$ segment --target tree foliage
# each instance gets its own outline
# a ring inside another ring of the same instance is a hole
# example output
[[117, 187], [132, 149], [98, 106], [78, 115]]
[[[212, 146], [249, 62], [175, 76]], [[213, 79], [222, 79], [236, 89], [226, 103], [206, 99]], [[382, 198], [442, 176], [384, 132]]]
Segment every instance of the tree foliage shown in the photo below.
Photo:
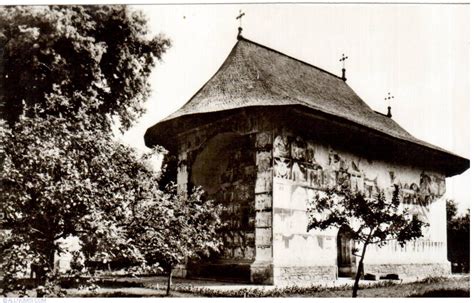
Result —
[[127, 7], [123, 6], [24, 6], [4, 7], [0, 9], [0, 45], [2, 46], [4, 71], [3, 80], [5, 106], [9, 122], [13, 123], [23, 111], [28, 110], [27, 114], [52, 115], [66, 117], [71, 120], [79, 120], [78, 112], [83, 111], [91, 122], [106, 129], [110, 129], [112, 117], [117, 117], [123, 130], [127, 129], [144, 113], [143, 103], [149, 95], [150, 89], [148, 79], [154, 65], [170, 45], [170, 41], [162, 36], [150, 37], [144, 15]]
[[0, 249], [7, 271], [5, 292], [15, 285], [14, 280], [32, 264], [46, 284], [53, 273], [54, 254], [62, 251], [57, 239], [73, 235], [81, 238], [85, 255], [88, 260], [101, 260], [106, 262], [113, 258], [140, 259], [141, 255], [128, 237], [127, 227], [133, 215], [134, 205], [159, 199], [159, 175], [148, 166], [145, 158], [138, 155], [130, 148], [113, 140], [111, 129], [114, 122], [118, 121], [122, 130], [129, 128], [143, 112], [143, 105], [150, 92], [148, 77], [153, 67], [170, 45], [170, 41], [162, 36], [150, 36], [144, 15], [125, 6], [16, 6], [0, 8], [0, 28], [2, 99], [4, 112], [0, 118], [7, 118], [9, 124], [0, 124], [0, 162], [2, 169], [0, 173], [2, 209], [6, 215], [5, 226], [11, 231], [2, 241]]
[[447, 207], [447, 234], [448, 256], [448, 260], [451, 261], [454, 272], [469, 272], [470, 264], [470, 213], [469, 209], [465, 215], [459, 215], [457, 205], [453, 200], [448, 200], [446, 205]]
[[[2, 251], [14, 251], [23, 243], [27, 243], [31, 257], [24, 259], [43, 264], [49, 272], [53, 269], [54, 254], [62, 250], [57, 240], [71, 235], [80, 237], [87, 248], [86, 252], [89, 259], [96, 258], [103, 260], [114, 257], [139, 258], [139, 254], [127, 237], [127, 225], [132, 217], [134, 204], [157, 200], [159, 192], [159, 175], [146, 165], [146, 161], [130, 148], [113, 141], [104, 132], [85, 129], [77, 130], [78, 125], [69, 125], [65, 118], [49, 117], [49, 119], [37, 118], [21, 118], [12, 130], [3, 128], [0, 143], [3, 147], [4, 162], [0, 177], [2, 184], [0, 195], [5, 216], [5, 224], [12, 232], [12, 236], [2, 244]], [[17, 261], [11, 259], [12, 265]]]
[[422, 236], [422, 229], [426, 224], [419, 220], [416, 216], [412, 216], [408, 209], [401, 209], [399, 193], [399, 189], [396, 185], [391, 201], [387, 201], [382, 191], [376, 198], [369, 198], [358, 192], [343, 191], [339, 192], [333, 190], [317, 193], [313, 201], [308, 209], [309, 215], [308, 231], [312, 229], [326, 229], [332, 227], [338, 228], [345, 227], [353, 240], [362, 245], [362, 251], [359, 256], [360, 258], [353, 288], [353, 296], [357, 297], [358, 284], [363, 272], [363, 263], [366, 251], [368, 245], [377, 245], [380, 247], [384, 245], [389, 241], [396, 240], [400, 245], [404, 245], [409, 241], [418, 238]]
[[454, 220], [458, 213], [458, 208], [456, 202], [453, 200], [447, 200], [446, 203], [446, 217], [448, 222], [450, 222]]
[[130, 231], [135, 237], [135, 243], [143, 254], [148, 264], [152, 265], [158, 263], [168, 275], [167, 295], [169, 293], [172, 271], [176, 265], [185, 263], [189, 259], [198, 259], [205, 256], [209, 256], [211, 252], [218, 252], [222, 243], [218, 230], [222, 225], [220, 217], [223, 208], [212, 200], [205, 199], [205, 192], [200, 188], [194, 188], [188, 196], [177, 194], [177, 185], [169, 184], [162, 193], [159, 200], [154, 203], [145, 203], [138, 207]]

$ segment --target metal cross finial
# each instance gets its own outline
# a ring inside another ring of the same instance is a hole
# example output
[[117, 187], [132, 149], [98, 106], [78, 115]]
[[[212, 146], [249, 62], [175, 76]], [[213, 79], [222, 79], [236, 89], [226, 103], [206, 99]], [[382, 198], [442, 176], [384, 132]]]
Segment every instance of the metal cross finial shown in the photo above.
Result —
[[388, 92], [388, 96], [384, 99], [389, 102], [388, 103], [390, 106], [390, 100], [393, 100], [395, 97], [390, 94], [392, 93]]
[[343, 68], [345, 68], [345, 62], [348, 58], [348, 56], [345, 56], [344, 52], [342, 55], [342, 57], [339, 61], [343, 63]]
[[236, 18], [236, 20], [239, 20], [239, 24], [238, 31], [237, 39], [239, 39], [243, 36], [241, 36], [242, 30], [242, 19], [244, 15], [245, 17], [245, 13], [240, 10], [239, 9], [239, 14]]
[[388, 96], [384, 99], [387, 101], [388, 101], [388, 108], [387, 117], [391, 118], [392, 117], [391, 110], [390, 101], [394, 99], [395, 97], [390, 94], [390, 92], [388, 92]]
[[239, 14], [236, 18], [236, 20], [239, 20], [239, 27], [243, 26], [242, 25], [242, 19], [244, 15], [245, 17], [245, 12], [242, 12], [242, 10], [239, 10]]
[[346, 72], [345, 65], [345, 60], [349, 59], [347, 58], [349, 57], [344, 55], [346, 54], [343, 53], [341, 59], [339, 61], [343, 63], [342, 74], [342, 80], [345, 81], [347, 80], [345, 73]]

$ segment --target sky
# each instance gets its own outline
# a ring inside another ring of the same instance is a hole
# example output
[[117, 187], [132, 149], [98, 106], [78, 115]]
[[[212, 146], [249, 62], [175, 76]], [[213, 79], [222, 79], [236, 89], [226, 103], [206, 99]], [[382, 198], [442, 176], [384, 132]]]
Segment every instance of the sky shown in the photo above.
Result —
[[[245, 12], [242, 23], [244, 37], [339, 75], [341, 71], [340, 59], [343, 52], [349, 57], [346, 64], [348, 84], [373, 110], [386, 113], [387, 103], [384, 99], [389, 91], [395, 98], [392, 105], [393, 119], [414, 136], [470, 159], [469, 132], [469, 5], [371, 4], [264, 4], [209, 5], [137, 5], [133, 8], [142, 10], [149, 20], [150, 29], [153, 34], [162, 33], [171, 39], [173, 44], [154, 69], [151, 79], [152, 94], [146, 103], [147, 112], [131, 130], [121, 136], [121, 140], [141, 150], [146, 150], [143, 139], [146, 129], [180, 108], [219, 68], [236, 42], [237, 29], [239, 24], [236, 18], [240, 9]], [[460, 175], [447, 180], [447, 197], [456, 199], [462, 211], [469, 207], [470, 170]]]

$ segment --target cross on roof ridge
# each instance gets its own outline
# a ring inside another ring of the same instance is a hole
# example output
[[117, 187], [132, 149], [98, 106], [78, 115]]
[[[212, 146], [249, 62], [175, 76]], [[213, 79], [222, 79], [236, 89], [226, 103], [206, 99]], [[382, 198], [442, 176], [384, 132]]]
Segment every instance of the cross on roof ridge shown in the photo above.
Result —
[[245, 12], [242, 12], [242, 10], [239, 10], [239, 14], [236, 18], [236, 20], [239, 20], [238, 35], [237, 37], [238, 39], [241, 38], [241, 34], [243, 29], [242, 28], [242, 19], [244, 15], [245, 17]]
[[345, 75], [345, 70], [346, 72], [345, 66], [345, 62], [348, 58], [348, 56], [346, 56], [343, 52], [341, 59], [339, 59], [340, 63], [341, 61], [343, 65], [342, 70], [342, 77], [340, 77], [344, 80], [342, 81], [346, 81], [347, 79]]
[[390, 100], [394, 99], [396, 97], [390, 94], [392, 93], [388, 92], [388, 96], [386, 97], [385, 98], [386, 101], [388, 101], [388, 106], [387, 117], [391, 118], [392, 116], [391, 111]]

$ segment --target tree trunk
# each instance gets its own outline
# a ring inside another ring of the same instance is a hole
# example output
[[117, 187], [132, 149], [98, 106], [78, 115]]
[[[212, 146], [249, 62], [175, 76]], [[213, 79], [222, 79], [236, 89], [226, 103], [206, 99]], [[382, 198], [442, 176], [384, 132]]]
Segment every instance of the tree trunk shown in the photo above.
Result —
[[54, 269], [54, 262], [55, 254], [54, 243], [53, 246], [48, 252], [48, 266], [50, 271], [53, 271]]
[[358, 265], [358, 268], [353, 287], [352, 293], [352, 297], [357, 297], [357, 293], [359, 286], [359, 281], [362, 275], [363, 269], [363, 255], [362, 255]]
[[365, 241], [363, 248], [360, 261], [359, 260], [358, 268], [353, 287], [352, 297], [357, 297], [357, 293], [359, 286], [359, 281], [362, 275], [363, 271], [363, 267], [364, 267], [363, 263], [366, 251], [370, 238]]
[[54, 262], [56, 250], [55, 251], [54, 240], [53, 243], [51, 247], [49, 249], [47, 253], [47, 260], [48, 270], [46, 271], [45, 272], [44, 268], [41, 268], [42, 277], [40, 278], [45, 282], [46, 282], [50, 279], [48, 279], [54, 271], [55, 269]]
[[[46, 259], [46, 264], [42, 262], [35, 267], [36, 271], [35, 287], [42, 286], [46, 285], [50, 280], [52, 278], [52, 274], [55, 269], [54, 266], [54, 261], [56, 250], [54, 243], [54, 239], [52, 239], [50, 244], [44, 252]], [[45, 295], [44, 290], [40, 289], [37, 289], [36, 292], [37, 297], [44, 297]]]
[[172, 269], [170, 269], [168, 275], [168, 280], [167, 285], [166, 296], [169, 296], [171, 283], [172, 277]]

